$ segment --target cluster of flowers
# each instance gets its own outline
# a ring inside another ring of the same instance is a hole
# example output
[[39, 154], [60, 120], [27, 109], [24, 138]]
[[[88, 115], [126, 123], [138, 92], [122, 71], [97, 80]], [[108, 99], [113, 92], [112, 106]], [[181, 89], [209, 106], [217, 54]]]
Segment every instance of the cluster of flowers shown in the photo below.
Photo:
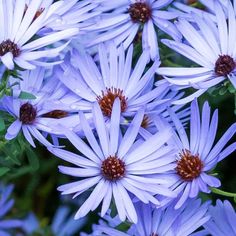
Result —
[[[2, 79], [12, 91], [11, 96], [5, 95], [0, 99], [0, 109], [10, 114], [15, 119], [7, 130], [5, 137], [8, 141], [15, 138], [21, 131], [28, 142], [35, 148], [35, 139], [45, 146], [51, 153], [76, 167], [59, 166], [59, 171], [78, 180], [61, 186], [57, 189], [64, 194], [74, 194], [73, 199], [91, 191], [75, 215], [75, 219], [79, 219], [101, 206], [100, 216], [104, 218], [99, 224], [94, 226], [92, 235], [124, 236], [129, 235], [161, 236], [213, 235], [236, 235], [236, 214], [228, 201], [218, 201], [216, 206], [210, 206], [210, 202], [201, 203], [198, 197], [200, 192], [208, 193], [222, 184], [212, 171], [218, 163], [236, 150], [236, 142], [227, 145], [236, 132], [236, 123], [231, 125], [219, 140], [215, 142], [218, 123], [218, 110], [211, 115], [210, 105], [205, 101], [201, 113], [196, 98], [202, 94], [209, 88], [227, 79], [236, 87], [235, 67], [236, 51], [234, 44], [236, 37], [236, 2], [233, 6], [230, 0], [202, 0], [205, 10], [196, 9], [184, 3], [168, 0], [58, 0], [1, 0], [0, 5], [0, 56]], [[166, 34], [173, 39], [164, 39], [160, 42], [194, 62], [196, 66], [189, 68], [165, 67], [161, 65], [163, 55], [159, 51], [157, 32], [162, 36]], [[80, 225], [77, 221], [72, 221], [71, 226], [63, 229], [61, 225], [65, 217], [55, 217], [55, 223], [51, 226], [55, 235], [73, 235]], [[12, 190], [12, 185], [5, 188], [1, 186], [0, 217], [3, 217], [14, 203], [7, 200]], [[0, 236], [8, 236], [8, 228], [23, 227], [27, 232], [24, 221], [12, 220], [2, 220], [0, 224]], [[60, 146], [60, 139], [67, 139], [79, 152], [75, 153]], [[134, 44], [141, 40], [142, 54], [134, 61]], [[126, 232], [119, 231], [118, 226], [127, 220], [132, 224]], [[179, 91], [190, 87], [197, 89], [195, 93], [183, 98], [184, 93]], [[111, 217], [110, 207], [113, 203], [118, 216]], [[22, 93], [32, 94], [33, 98], [23, 99]], [[66, 217], [66, 210], [61, 210], [58, 214]], [[12, 76], [11, 71], [15, 71], [20, 79]], [[191, 234], [202, 226], [206, 229]], [[189, 122], [191, 127], [189, 136], [187, 129]], [[162, 79], [155, 80], [158, 75], [163, 75]], [[182, 107], [190, 101], [190, 107]]]

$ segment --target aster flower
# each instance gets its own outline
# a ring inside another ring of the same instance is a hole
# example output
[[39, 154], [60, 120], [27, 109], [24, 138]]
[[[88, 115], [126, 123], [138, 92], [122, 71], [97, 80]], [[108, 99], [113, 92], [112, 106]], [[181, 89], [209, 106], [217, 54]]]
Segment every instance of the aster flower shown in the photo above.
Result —
[[4, 219], [6, 214], [8, 213], [13, 206], [14, 204], [14, 200], [12, 199], [9, 200], [9, 196], [10, 196], [13, 190], [13, 185], [4, 186], [3, 184], [0, 184], [0, 235], [3, 236], [11, 236], [11, 230], [18, 228], [22, 228], [21, 227], [23, 223], [22, 221], [15, 219]]
[[201, 200], [191, 199], [186, 202], [180, 209], [176, 210], [174, 208], [174, 204], [169, 205], [168, 207], [160, 208], [153, 208], [150, 204], [136, 203], [135, 206], [137, 211], [138, 217], [138, 223], [131, 225], [130, 229], [126, 232], [122, 232], [112, 227], [111, 223], [113, 219], [110, 217], [105, 217], [108, 221], [108, 225], [104, 224], [104, 223], [94, 227], [94, 232], [91, 234], [94, 236], [108, 235], [109, 236], [170, 236], [188, 236], [200, 227], [210, 219], [210, 217], [207, 213], [209, 202], [205, 202], [205, 203], [201, 205]]
[[[110, 117], [114, 101], [117, 97], [120, 99], [122, 116], [126, 117], [129, 116], [133, 117], [133, 116], [142, 106], [146, 105], [146, 111], [154, 110], [159, 105], [168, 102], [170, 99], [163, 98], [162, 94], [166, 94], [169, 90], [169, 83], [163, 83], [159, 86], [153, 89], [154, 72], [160, 62], [158, 60], [154, 62], [152, 66], [144, 73], [144, 71], [148, 62], [148, 53], [146, 50], [140, 57], [134, 68], [132, 68], [132, 62], [133, 46], [130, 46], [126, 55], [123, 48], [117, 49], [112, 42], [109, 46], [108, 55], [104, 44], [99, 44], [99, 58], [100, 66], [97, 66], [93, 59], [90, 55], [79, 53], [75, 50], [70, 57], [69, 54], [64, 63], [60, 65], [61, 69], [60, 71], [58, 70], [57, 76], [61, 82], [82, 99], [80, 102], [72, 104], [70, 108], [84, 111], [91, 112], [94, 101], [98, 101], [103, 113], [105, 117]], [[57, 106], [60, 107], [60, 102]]]
[[180, 39], [180, 35], [173, 24], [168, 20], [174, 19], [177, 15], [176, 13], [163, 10], [162, 9], [168, 6], [173, 0], [124, 0], [122, 1], [118, 0], [110, 2], [109, 0], [106, 0], [101, 3], [100, 9], [104, 12], [99, 17], [96, 24], [86, 28], [86, 30], [91, 31], [101, 32], [101, 35], [89, 42], [87, 46], [90, 47], [109, 40], [114, 40], [117, 46], [123, 43], [125, 50], [134, 40], [136, 35], [141, 31], [142, 39], [142, 44], [143, 50], [149, 50], [149, 54], [152, 60], [154, 60], [159, 57], [158, 42], [155, 27], [157, 27], [176, 39]]
[[[65, 1], [58, 1], [53, 4], [54, 8], [51, 9], [51, 14], [47, 14], [47, 18], [45, 21], [45, 29], [43, 29], [44, 34], [50, 30], [56, 31], [63, 30], [69, 28], [79, 28], [80, 32], [79, 33], [83, 32], [83, 28], [90, 25], [94, 23], [91, 19], [100, 14], [100, 11], [96, 10], [99, 5], [99, 1], [104, 1], [102, 0], [95, 1], [85, 0], [82, 1], [78, 0], [67, 0]], [[44, 9], [50, 7], [54, 0], [44, 0], [41, 4], [40, 9]]]
[[54, 7], [59, 3], [51, 4], [44, 8], [40, 8], [42, 0], [33, 0], [29, 1], [23, 0], [3, 0], [0, 4], [0, 61], [9, 69], [14, 69], [14, 64], [16, 64], [20, 67], [26, 69], [34, 69], [36, 65], [45, 65], [49, 64], [41, 59], [44, 58], [49, 58], [56, 57], [62, 49], [66, 47], [67, 43], [59, 47], [47, 49], [44, 47], [51, 45], [56, 42], [64, 39], [68, 39], [78, 33], [78, 28], [70, 28], [56, 32], [52, 32], [46, 36], [42, 37], [35, 37], [38, 31], [44, 27], [46, 21], [53, 12]]
[[[60, 206], [56, 212], [53, 218], [51, 223], [48, 228], [53, 234], [53, 235], [60, 236], [72, 236], [80, 230], [84, 225], [87, 220], [86, 216], [82, 219], [76, 222], [73, 218], [73, 214], [72, 216], [69, 207], [65, 206]], [[44, 235], [44, 228], [41, 227], [39, 222], [36, 216], [32, 213], [31, 212], [23, 222], [23, 226], [22, 227], [24, 231], [27, 234], [22, 234], [25, 235], [30, 235], [34, 233], [41, 234], [39, 235]], [[19, 236], [21, 235], [20, 233]]]
[[132, 200], [134, 196], [146, 203], [151, 202], [155, 205], [159, 203], [153, 195], [158, 194], [170, 197], [175, 197], [172, 192], [165, 188], [166, 181], [162, 177], [162, 173], [172, 169], [174, 165], [172, 163], [175, 159], [174, 154], [174, 150], [166, 144], [170, 137], [170, 130], [166, 129], [154, 135], [146, 141], [140, 139], [135, 142], [144, 113], [143, 109], [139, 110], [123, 137], [120, 131], [120, 114], [121, 110], [120, 101], [117, 97], [114, 103], [111, 118], [110, 128], [105, 125], [105, 121], [101, 110], [98, 103], [94, 103], [93, 111], [95, 128], [99, 139], [98, 143], [82, 112], [80, 114], [81, 124], [88, 144], [72, 132], [67, 129], [64, 130], [66, 136], [70, 141], [80, 152], [83, 156], [78, 155], [74, 153], [56, 148], [48, 148], [52, 153], [64, 160], [78, 166], [74, 167], [59, 166], [59, 170], [63, 173], [72, 176], [82, 178], [75, 182], [63, 185], [57, 189], [64, 194], [74, 194], [74, 197], [78, 197], [84, 192], [94, 187], [90, 195], [80, 208], [76, 214], [75, 219], [83, 217], [91, 210], [95, 210], [102, 201], [101, 213], [102, 217], [107, 211], [113, 198], [119, 217], [123, 221], [127, 218], [132, 222], [137, 223], [137, 215]]
[[[214, 111], [212, 118], [210, 118], [210, 108], [208, 102], [205, 102], [203, 106], [202, 115], [200, 116], [198, 105], [195, 99], [191, 104], [190, 131], [190, 139], [189, 139], [183, 126], [173, 111], [169, 110], [170, 115], [176, 127], [177, 135], [173, 135], [173, 139], [179, 151], [174, 175], [172, 175], [173, 180], [175, 183], [172, 187], [178, 195], [178, 200], [175, 206], [176, 209], [180, 208], [188, 198], [193, 198], [197, 196], [199, 192], [210, 193], [210, 187], [218, 187], [221, 185], [220, 180], [213, 175], [212, 171], [217, 164], [233, 152], [236, 150], [236, 141], [225, 148], [227, 143], [234, 135], [236, 131], [236, 123], [233, 124], [224, 134], [215, 145], [213, 145], [217, 131], [218, 119], [218, 110]], [[168, 201], [168, 199], [164, 199], [164, 201]]]
[[[18, 86], [13, 86], [13, 97], [5, 96], [0, 102], [0, 109], [7, 112], [15, 118], [15, 120], [9, 127], [5, 136], [6, 139], [10, 140], [16, 137], [21, 130], [22, 130], [25, 137], [30, 144], [35, 147], [34, 141], [32, 136], [36, 138], [38, 141], [47, 146], [51, 145], [41, 133], [40, 130], [48, 134], [62, 135], [61, 131], [56, 127], [62, 123], [69, 128], [74, 128], [79, 124], [79, 120], [72, 116], [71, 109], [66, 104], [74, 100], [73, 96], [63, 84], [53, 77], [49, 78], [45, 78], [45, 71], [42, 67], [34, 70], [21, 72], [21, 76], [23, 79]], [[30, 93], [35, 96], [35, 99], [22, 99], [17, 96], [21, 91]], [[65, 105], [61, 105], [61, 109], [53, 109], [53, 101], [59, 101], [57, 100], [65, 101], [60, 103]], [[10, 82], [14, 83], [14, 79], [12, 77]]]
[[236, 16], [232, 5], [230, 1], [228, 1], [227, 13], [224, 12], [222, 7], [218, 1], [214, 1], [215, 12], [216, 16], [216, 23], [208, 17], [192, 13], [192, 16], [195, 21], [194, 25], [190, 23], [185, 19], [179, 19], [176, 25], [178, 29], [182, 34], [186, 40], [186, 42], [178, 42], [170, 40], [163, 40], [164, 44], [201, 66], [192, 68], [175, 68], [165, 67], [157, 69], [157, 73], [166, 76], [165, 78], [171, 83], [181, 86], [190, 86], [198, 90], [197, 92], [181, 102], [186, 102], [203, 93], [209, 88], [218, 84], [225, 80], [227, 78], [230, 80], [234, 87], [236, 87], [235, 70], [236, 50], [235, 52], [234, 42], [236, 37], [236, 32], [235, 28], [236, 22]]
[[223, 202], [217, 199], [216, 206], [210, 206], [209, 209], [209, 213], [211, 216], [211, 220], [204, 224], [204, 228], [206, 229], [206, 233], [207, 233], [213, 236], [226, 236], [224, 235], [232, 236], [236, 235], [236, 223], [235, 225], [236, 219], [236, 214], [234, 209], [230, 202], [226, 200]]

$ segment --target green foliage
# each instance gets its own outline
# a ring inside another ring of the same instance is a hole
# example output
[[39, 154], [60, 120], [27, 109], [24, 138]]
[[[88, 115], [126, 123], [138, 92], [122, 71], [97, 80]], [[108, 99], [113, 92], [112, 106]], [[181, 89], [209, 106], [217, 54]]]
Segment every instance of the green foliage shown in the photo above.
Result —
[[36, 98], [33, 94], [23, 91], [22, 90], [19, 96], [20, 99], [30, 99], [28, 100], [36, 99]]

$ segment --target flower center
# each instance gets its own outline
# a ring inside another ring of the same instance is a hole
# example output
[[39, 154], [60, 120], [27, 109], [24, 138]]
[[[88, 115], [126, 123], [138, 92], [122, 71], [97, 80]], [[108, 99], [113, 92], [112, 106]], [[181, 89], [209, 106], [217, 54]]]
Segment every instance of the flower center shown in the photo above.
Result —
[[203, 164], [200, 158], [199, 159], [199, 155], [192, 155], [190, 151], [188, 150], [183, 150], [183, 152], [179, 154], [181, 158], [182, 159], [178, 160], [176, 170], [178, 175], [185, 181], [191, 181], [199, 176], [202, 170], [203, 166]]
[[124, 177], [125, 171], [125, 163], [117, 157], [115, 156], [110, 156], [104, 160], [101, 167], [101, 171], [104, 178], [111, 181], [115, 181], [120, 179], [120, 178]]
[[236, 64], [235, 63], [234, 59], [231, 57], [227, 55], [220, 55], [215, 64], [215, 73], [219, 76], [226, 76], [235, 69]]
[[10, 40], [8, 39], [6, 40], [1, 43], [0, 44], [0, 56], [4, 56], [6, 53], [11, 52], [14, 58], [15, 57], [16, 57], [20, 55], [20, 50], [17, 45], [18, 44], [16, 44]]
[[34, 121], [36, 117], [37, 113], [36, 109], [30, 104], [28, 103], [23, 104], [20, 108], [20, 121], [24, 124], [32, 124]]
[[150, 126], [150, 121], [149, 117], [145, 114], [142, 121], [141, 126], [141, 127], [145, 129], [148, 128], [149, 124]]
[[159, 236], [155, 233], [153, 233], [149, 236]]
[[151, 17], [152, 11], [150, 7], [147, 3], [143, 2], [138, 2], [131, 4], [128, 10], [128, 11], [133, 22], [138, 23], [136, 22], [142, 23], [146, 23]]
[[122, 90], [115, 88], [107, 88], [105, 92], [103, 90], [102, 92], [102, 96], [98, 96], [97, 99], [97, 100], [104, 115], [109, 117], [111, 116], [113, 104], [115, 100], [118, 97], [120, 99], [121, 105], [121, 112], [123, 112], [126, 110], [127, 106], [127, 99], [123, 94], [123, 90]]
[[42, 115], [42, 117], [51, 118], [60, 119], [68, 116], [68, 112], [61, 110], [54, 110], [52, 111], [51, 111]]

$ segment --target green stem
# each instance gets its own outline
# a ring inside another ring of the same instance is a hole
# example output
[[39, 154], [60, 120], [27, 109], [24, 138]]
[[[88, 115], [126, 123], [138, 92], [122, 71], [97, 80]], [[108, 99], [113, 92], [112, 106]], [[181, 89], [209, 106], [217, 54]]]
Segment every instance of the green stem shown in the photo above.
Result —
[[211, 191], [216, 194], [228, 197], [232, 197], [236, 198], [236, 193], [231, 193], [215, 188], [211, 188]]

